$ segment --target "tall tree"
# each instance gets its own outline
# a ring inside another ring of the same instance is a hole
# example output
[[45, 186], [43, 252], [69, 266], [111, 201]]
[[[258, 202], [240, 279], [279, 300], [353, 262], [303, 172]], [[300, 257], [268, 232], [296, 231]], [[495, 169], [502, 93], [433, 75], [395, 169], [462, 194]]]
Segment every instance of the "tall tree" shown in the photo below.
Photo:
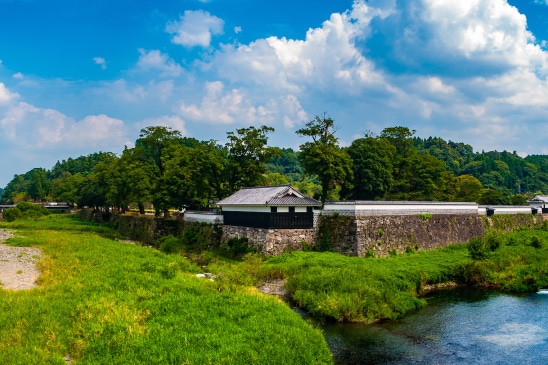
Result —
[[155, 191], [153, 195], [153, 203], [157, 215], [163, 212], [165, 218], [169, 217], [169, 210], [172, 206], [169, 197], [165, 191], [169, 188], [165, 185], [168, 183], [165, 176], [165, 169], [164, 162], [170, 157], [166, 155], [172, 146], [182, 143], [182, 137], [181, 133], [168, 127], [158, 126], [151, 126], [141, 130], [140, 137], [136, 142], [136, 147], [142, 147], [146, 156], [148, 157], [157, 170], [157, 174], [155, 184]]
[[274, 156], [279, 155], [280, 152], [278, 148], [268, 147], [268, 133], [274, 132], [274, 128], [263, 126], [258, 128], [252, 127], [238, 129], [234, 132], [227, 132], [228, 142], [225, 144], [228, 152], [228, 172], [229, 176], [228, 180], [229, 188], [229, 192], [232, 193], [241, 188], [247, 186], [263, 185], [265, 181], [263, 176], [266, 172], [265, 164]]
[[201, 142], [191, 146], [174, 146], [169, 154], [170, 158], [165, 160], [164, 163], [166, 168], [167, 192], [173, 206], [178, 207], [186, 206], [195, 209], [207, 208], [211, 199], [219, 197], [221, 193], [222, 177], [224, 171], [226, 158], [226, 151], [217, 147], [214, 140], [208, 142]]
[[329, 193], [345, 184], [350, 187], [353, 176], [352, 167], [352, 160], [346, 151], [340, 148], [338, 141], [334, 134], [335, 132], [334, 121], [330, 118], [325, 117], [321, 118], [317, 116], [307, 123], [305, 128], [297, 130], [296, 133], [302, 136], [309, 137], [313, 140], [300, 145], [301, 153], [299, 157], [304, 167], [306, 173], [317, 176], [321, 183], [322, 189], [320, 197], [322, 203], [326, 201]]
[[352, 160], [353, 182], [353, 189], [344, 188], [342, 193], [344, 197], [351, 199], [362, 200], [370, 200], [382, 198], [391, 189], [393, 182], [392, 172], [393, 168], [392, 163], [396, 149], [386, 138], [374, 138], [370, 136], [354, 140], [351, 145], [346, 150]]

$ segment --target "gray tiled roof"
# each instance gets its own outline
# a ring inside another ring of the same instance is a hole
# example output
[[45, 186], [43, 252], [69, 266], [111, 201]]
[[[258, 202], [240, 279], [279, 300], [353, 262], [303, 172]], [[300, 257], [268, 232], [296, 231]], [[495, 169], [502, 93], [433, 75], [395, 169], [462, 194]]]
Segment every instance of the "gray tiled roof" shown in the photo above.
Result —
[[546, 196], [536, 195], [535, 197], [530, 200], [527, 201], [529, 202], [548, 202], [548, 196]]
[[218, 202], [217, 205], [222, 206], [237, 205], [254, 206], [258, 205], [269, 206], [321, 206], [320, 202], [309, 197], [305, 196], [293, 188], [289, 185], [284, 185], [280, 186], [271, 186], [247, 188], [243, 188], [232, 195]]

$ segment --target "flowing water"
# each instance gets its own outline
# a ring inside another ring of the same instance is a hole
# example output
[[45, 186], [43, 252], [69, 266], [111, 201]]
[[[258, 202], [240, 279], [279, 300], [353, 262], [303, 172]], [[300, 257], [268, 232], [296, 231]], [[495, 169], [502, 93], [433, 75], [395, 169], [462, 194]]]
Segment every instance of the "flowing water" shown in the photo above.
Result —
[[345, 324], [321, 324], [326, 339], [334, 355], [336, 364], [544, 364], [548, 364], [548, 294], [532, 294], [517, 296], [476, 289], [455, 289], [433, 293], [426, 297], [428, 305], [424, 308], [408, 315], [401, 319], [373, 325]]

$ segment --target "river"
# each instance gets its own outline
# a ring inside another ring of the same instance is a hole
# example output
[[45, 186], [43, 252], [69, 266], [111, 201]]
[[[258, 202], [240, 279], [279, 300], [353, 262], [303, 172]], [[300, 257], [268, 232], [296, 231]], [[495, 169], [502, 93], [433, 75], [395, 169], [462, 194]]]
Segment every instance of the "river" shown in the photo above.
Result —
[[485, 290], [465, 288], [434, 292], [427, 296], [427, 306], [400, 319], [372, 325], [350, 324], [320, 324], [337, 364], [544, 364], [548, 364], [548, 294], [509, 295]]

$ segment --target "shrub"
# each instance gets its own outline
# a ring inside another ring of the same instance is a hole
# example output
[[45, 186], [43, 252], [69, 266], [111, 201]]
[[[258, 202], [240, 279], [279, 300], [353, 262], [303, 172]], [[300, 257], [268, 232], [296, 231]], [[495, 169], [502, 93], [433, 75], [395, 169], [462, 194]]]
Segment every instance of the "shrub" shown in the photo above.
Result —
[[230, 238], [225, 241], [224, 245], [225, 251], [228, 255], [238, 259], [242, 258], [245, 254], [255, 252], [255, 249], [250, 245], [247, 237], [241, 237], [239, 238]]
[[5, 220], [7, 222], [12, 222], [17, 219], [22, 217], [22, 212], [16, 207], [7, 209], [3, 212], [3, 220]]
[[28, 202], [19, 202], [15, 208], [10, 208], [3, 212], [3, 219], [8, 222], [12, 222], [16, 219], [36, 219], [46, 215], [50, 214], [48, 210], [45, 207]]
[[207, 249], [211, 242], [210, 240], [211, 232], [211, 225], [204, 223], [193, 223], [185, 226], [182, 236], [182, 243], [191, 249], [201, 251]]
[[489, 250], [484, 239], [481, 237], [476, 237], [478, 238], [474, 238], [469, 241], [467, 246], [470, 256], [475, 260], [486, 260], [489, 255]]
[[324, 233], [321, 237], [320, 243], [317, 248], [318, 251], [323, 252], [328, 252], [334, 250], [330, 241], [327, 233]]
[[406, 253], [411, 254], [415, 253], [416, 252], [414, 248], [413, 247], [408, 245], [405, 250]]
[[381, 238], [383, 236], [385, 232], [384, 231], [382, 228], [379, 228], [378, 230], [378, 234]]
[[432, 214], [428, 213], [421, 213], [423, 214], [419, 214], [419, 218], [421, 218], [423, 220], [428, 220], [432, 218]]
[[172, 253], [177, 253], [184, 249], [185, 247], [181, 238], [176, 237], [172, 235], [168, 235], [168, 236], [161, 237], [156, 243], [162, 252], [169, 254]]
[[544, 242], [537, 236], [535, 235], [531, 237], [529, 241], [531, 246], [535, 248], [539, 249], [543, 248], [544, 244]]
[[489, 231], [485, 236], [486, 245], [491, 251], [495, 251], [496, 250], [503, 245], [503, 243], [504, 239], [502, 235], [494, 231]]
[[504, 237], [500, 234], [494, 231], [490, 231], [483, 237], [479, 237], [471, 239], [468, 244], [468, 250], [472, 259], [477, 260], [484, 260], [488, 258], [490, 254], [498, 249], [503, 245], [504, 241]]

